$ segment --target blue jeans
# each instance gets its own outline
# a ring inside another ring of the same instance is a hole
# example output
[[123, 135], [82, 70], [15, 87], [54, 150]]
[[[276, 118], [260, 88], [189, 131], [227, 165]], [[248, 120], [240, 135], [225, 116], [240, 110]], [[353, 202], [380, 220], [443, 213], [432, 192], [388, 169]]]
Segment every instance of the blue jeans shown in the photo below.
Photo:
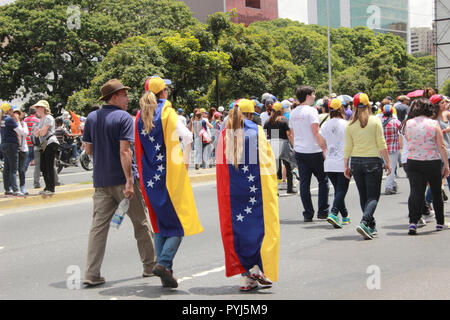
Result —
[[166, 237], [162, 236], [157, 232], [154, 236], [154, 242], [156, 253], [157, 259], [157, 263], [169, 270], [172, 270], [173, 260], [183, 238], [183, 237], [174, 236], [170, 237]]
[[333, 185], [334, 189], [334, 199], [331, 211], [332, 214], [337, 216], [340, 212], [342, 217], [348, 217], [348, 212], [345, 203], [345, 197], [349, 188], [349, 184], [350, 180], [346, 178], [342, 172], [327, 172], [327, 176]]
[[19, 153], [18, 144], [12, 143], [4, 143], [0, 145], [3, 154], [4, 160], [3, 178], [4, 188], [5, 192], [11, 191], [16, 192], [18, 191], [17, 180], [18, 161], [18, 157]]
[[34, 155], [34, 147], [32, 144], [30, 147], [29, 145], [29, 150], [27, 156], [25, 164], [25, 170], [26, 172], [28, 168], [31, 161], [34, 160], [35, 156]]
[[305, 218], [313, 218], [314, 214], [314, 210], [311, 198], [310, 186], [311, 182], [311, 178], [313, 174], [317, 178], [319, 190], [318, 205], [319, 206], [318, 213], [319, 218], [328, 216], [329, 208], [328, 196], [329, 192], [328, 179], [324, 171], [324, 160], [322, 152], [310, 154], [300, 153], [295, 152], [295, 155], [298, 166], [300, 181], [300, 195], [304, 210], [303, 214]]
[[373, 216], [377, 206], [380, 197], [381, 191], [383, 163], [380, 157], [351, 157], [351, 171], [356, 183], [360, 198], [360, 205], [363, 212], [363, 216], [361, 222], [370, 228], [374, 228], [376, 224]]

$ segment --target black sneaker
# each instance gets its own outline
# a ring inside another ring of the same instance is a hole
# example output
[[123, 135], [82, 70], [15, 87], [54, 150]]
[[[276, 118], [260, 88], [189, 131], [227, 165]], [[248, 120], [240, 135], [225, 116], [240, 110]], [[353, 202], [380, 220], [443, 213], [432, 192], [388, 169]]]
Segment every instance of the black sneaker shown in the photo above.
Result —
[[313, 218], [304, 218], [304, 222], [313, 222]]
[[328, 214], [318, 214], [317, 217], [319, 219], [326, 220], [328, 218]]

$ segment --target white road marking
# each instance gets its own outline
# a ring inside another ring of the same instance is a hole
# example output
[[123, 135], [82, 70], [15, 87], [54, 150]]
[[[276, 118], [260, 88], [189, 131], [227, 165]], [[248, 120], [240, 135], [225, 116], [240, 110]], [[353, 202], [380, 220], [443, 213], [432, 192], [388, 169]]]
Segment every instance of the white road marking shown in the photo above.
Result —
[[223, 266], [209, 270], [203, 272], [197, 273], [191, 276], [180, 278], [182, 279], [178, 279], [178, 283], [188, 280], [198, 277], [202, 277], [207, 275], [213, 273], [221, 272], [225, 270], [225, 266]]

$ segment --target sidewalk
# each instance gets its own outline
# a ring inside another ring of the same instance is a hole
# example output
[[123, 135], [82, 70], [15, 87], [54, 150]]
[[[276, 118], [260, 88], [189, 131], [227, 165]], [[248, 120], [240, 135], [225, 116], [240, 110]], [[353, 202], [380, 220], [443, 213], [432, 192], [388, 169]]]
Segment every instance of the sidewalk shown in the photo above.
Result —
[[[2, 209], [10, 209], [16, 207], [31, 206], [35, 206], [62, 201], [67, 201], [79, 199], [81, 198], [92, 197], [94, 190], [92, 182], [88, 182], [84, 183], [80, 183], [57, 186], [55, 194], [51, 197], [43, 198], [39, 193], [43, 188], [27, 190], [30, 194], [26, 197], [20, 197], [6, 196], [3, 194], [0, 195], [0, 213]], [[191, 183], [193, 184], [211, 181], [215, 181], [216, 177], [216, 169], [214, 168], [203, 169], [197, 170], [193, 169], [189, 169], [189, 175]]]

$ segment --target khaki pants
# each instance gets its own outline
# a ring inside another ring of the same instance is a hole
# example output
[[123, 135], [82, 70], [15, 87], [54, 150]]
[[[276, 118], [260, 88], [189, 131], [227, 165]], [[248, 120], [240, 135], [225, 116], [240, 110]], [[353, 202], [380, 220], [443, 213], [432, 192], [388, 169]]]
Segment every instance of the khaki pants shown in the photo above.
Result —
[[[92, 224], [89, 236], [87, 263], [85, 274], [85, 279], [95, 279], [100, 277], [100, 271], [106, 248], [107, 237], [110, 227], [110, 222], [120, 202], [124, 197], [123, 192], [125, 185], [119, 185], [117, 186], [96, 188], [93, 196], [94, 204], [94, 208]], [[153, 241], [153, 233], [149, 222], [147, 218], [146, 208], [142, 197], [140, 186], [138, 180], [134, 185], [134, 196], [130, 203], [130, 207], [127, 214], [130, 218], [133, 225], [139, 253], [143, 266], [144, 272], [151, 273], [155, 263], [155, 257]]]

